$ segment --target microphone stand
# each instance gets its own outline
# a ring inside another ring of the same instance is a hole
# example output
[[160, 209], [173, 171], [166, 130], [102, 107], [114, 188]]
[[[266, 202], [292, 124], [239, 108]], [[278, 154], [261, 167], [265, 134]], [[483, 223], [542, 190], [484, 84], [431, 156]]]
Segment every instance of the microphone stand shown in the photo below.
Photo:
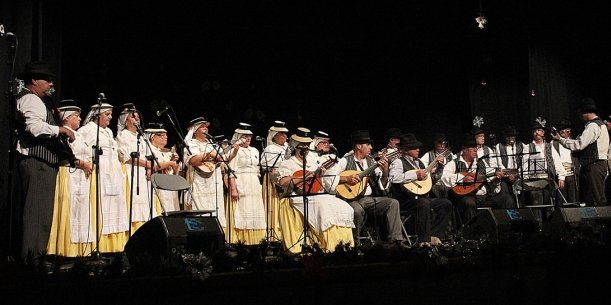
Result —
[[[164, 112], [170, 123], [170, 124], [174, 130], [179, 140], [177, 144], [178, 148], [182, 145], [187, 151], [190, 156], [192, 153], [184, 139], [186, 137], [182, 133], [179, 124], [177, 128], [178, 120], [176, 119], [176, 124], [166, 108], [166, 110], [162, 112], [156, 112], [159, 117]], [[187, 165], [184, 161], [184, 152], [179, 149], [177, 152], [179, 156], [183, 156], [183, 160], [181, 170], [181, 175], [186, 175], [186, 169]], [[182, 197], [182, 209], [184, 210], [185, 207], [184, 202], [184, 194], [179, 195], [179, 201]], [[172, 107], [168, 105], [168, 109], [171, 109], [174, 116], [176, 118], [176, 116]]]
[[[221, 145], [217, 141], [217, 145], [213, 145], [214, 148], [217, 154], [220, 158], [220, 162], [224, 164], [227, 169], [226, 169], [228, 177], [228, 182], [231, 174], [237, 180], [237, 176], [234, 170], [233, 171], [229, 165], [229, 161], [226, 158], [224, 153], [222, 151]], [[231, 230], [232, 232], [231, 223], [231, 209], [232, 203], [230, 202], [227, 207], [228, 209], [228, 213], [229, 217], [226, 217], [228, 222], [227, 224], [228, 240], [227, 244], [231, 244]], [[218, 217], [218, 201], [216, 205], [217, 218], [216, 219], [219, 224]], [[214, 137], [206, 137], [211, 143], [214, 141]], [[216, 178], [216, 173], [215, 176]]]
[[[273, 182], [270, 181], [271, 177], [270, 173], [274, 169], [276, 164], [279, 160], [282, 155], [281, 153], [273, 153], [278, 155], [274, 157], [274, 161], [271, 166], [267, 163], [267, 158], [265, 158], [265, 166], [260, 162], [261, 171], [267, 179], [263, 179], [271, 184], [272, 189], [275, 189]], [[274, 228], [269, 226], [270, 220], [270, 204], [269, 204], [271, 192], [268, 192], [266, 199], [266, 241], [269, 246], [270, 231], [275, 233]], [[264, 151], [261, 155], [266, 154]], [[267, 188], [267, 185], [263, 186]], [[275, 237], [278, 238], [278, 236]]]
[[[97, 121], [96, 134], [96, 141], [93, 147], [93, 163], [95, 167], [95, 177], [96, 181], [95, 185], [96, 189], [95, 200], [96, 211], [95, 216], [95, 227], [96, 231], [95, 236], [95, 242], [96, 248], [91, 252], [92, 257], [96, 260], [100, 260], [99, 243], [101, 232], [98, 218], [100, 211], [100, 202], [101, 198], [100, 191], [100, 157], [103, 153], [103, 151], [99, 145], [100, 131], [100, 120], [102, 100], [106, 99], [104, 93], [99, 93], [97, 103], [98, 107], [96, 117]], [[103, 222], [103, 216], [102, 219]]]
[[[159, 162], [153, 151], [149, 140], [144, 136], [144, 132], [141, 127], [140, 124], [135, 124], [138, 133], [138, 137], [142, 137], [150, 153], [151, 154], [147, 156], [147, 161], [148, 159], [151, 163], [151, 173], [153, 173], [153, 169], [154, 169], [156, 164], [159, 169], [161, 167]], [[154, 191], [151, 183], [150, 194], [150, 201], [149, 220], [152, 219], [154, 203]], [[132, 170], [134, 166], [132, 163]], [[131, 229], [131, 222], [130, 224], [130, 231]]]
[[5, 95], [8, 107], [8, 116], [9, 144], [9, 148], [7, 180], [8, 197], [7, 200], [9, 205], [8, 214], [9, 219], [8, 230], [8, 240], [6, 262], [14, 262], [13, 251], [13, 230], [14, 188], [15, 156], [16, 144], [16, 136], [14, 132], [15, 128], [14, 126], [16, 107], [15, 94], [18, 94], [14, 90], [14, 81], [19, 81], [13, 79], [14, 71], [14, 64], [16, 56], [16, 50], [18, 42], [16, 36], [13, 36], [14, 40], [10, 40], [11, 35], [7, 35], [7, 39], [9, 42], [9, 46], [7, 50], [7, 61], [6, 61], [8, 85]]

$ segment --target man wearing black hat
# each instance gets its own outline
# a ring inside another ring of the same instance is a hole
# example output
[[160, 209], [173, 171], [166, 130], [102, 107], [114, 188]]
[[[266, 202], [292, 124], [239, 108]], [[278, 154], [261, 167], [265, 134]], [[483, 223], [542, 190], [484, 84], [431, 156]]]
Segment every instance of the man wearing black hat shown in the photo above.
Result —
[[18, 131], [16, 148], [18, 167], [15, 186], [20, 187], [22, 222], [22, 257], [29, 263], [38, 264], [40, 256], [45, 252], [50, 231], [52, 219], [55, 184], [59, 164], [62, 158], [60, 152], [55, 144], [60, 134], [67, 136], [72, 142], [75, 138], [74, 133], [66, 127], [58, 126], [53, 114], [53, 107], [48, 99], [54, 91], [53, 74], [47, 64], [43, 62], [30, 62], [19, 76], [25, 83], [25, 87], [22, 91], [17, 93]]
[[[531, 188], [524, 187], [522, 195], [524, 198], [529, 199], [525, 204], [540, 205], [545, 205], [549, 204], [550, 196], [554, 195], [553, 191], [557, 189], [555, 185], [557, 182], [560, 189], [564, 189], [566, 173], [559, 156], [556, 150], [552, 149], [552, 144], [545, 141], [546, 125], [546, 120], [539, 116], [532, 125], [532, 133], [533, 141], [524, 147], [523, 168], [523, 175], [525, 179], [532, 181]], [[522, 187], [524, 181], [520, 181], [515, 187]]]
[[[357, 242], [367, 214], [380, 215], [385, 215], [387, 220], [388, 235], [387, 240], [391, 242], [400, 241], [404, 240], [401, 229], [400, 212], [399, 202], [395, 199], [379, 196], [385, 193], [389, 189], [388, 170], [388, 158], [383, 154], [377, 163], [370, 155], [372, 149], [370, 136], [368, 130], [359, 130], [351, 133], [351, 140], [353, 149], [351, 154], [346, 154], [329, 172], [329, 174], [339, 174], [345, 171], [349, 170], [362, 172], [371, 169], [375, 168], [368, 177], [366, 185], [362, 186], [363, 191], [359, 196], [348, 202], [354, 210], [354, 219], [355, 225], [354, 238]], [[343, 184], [350, 188], [360, 188], [361, 177], [357, 174], [346, 176], [340, 175], [339, 184]]]
[[[566, 172], [565, 181], [565, 188], [561, 190], [565, 200], [570, 203], [579, 202], [578, 183], [577, 175], [579, 172], [579, 161], [570, 150], [561, 145], [558, 140], [552, 140], [552, 146], [558, 153], [560, 160]], [[569, 139], [571, 135], [571, 122], [567, 119], [562, 119], [554, 126], [557, 128], [559, 136], [563, 138]], [[565, 201], [558, 195], [556, 202], [560, 204]]]
[[435, 134], [433, 142], [434, 148], [423, 155], [421, 159], [422, 163], [426, 166], [429, 166], [433, 161], [437, 160], [437, 166], [432, 169], [431, 175], [433, 186], [431, 192], [436, 198], [447, 198], [447, 188], [442, 185], [439, 181], [441, 177], [445, 164], [457, 157], [452, 153], [447, 154], [444, 158], [443, 154], [446, 150], [450, 149], [445, 134], [439, 133]]
[[386, 146], [385, 146], [384, 150], [387, 154], [397, 150], [401, 135], [404, 133], [398, 128], [392, 127], [394, 128], [389, 128], [385, 133]]
[[411, 181], [421, 181], [425, 179], [427, 174], [423, 162], [418, 158], [420, 148], [423, 144], [417, 140], [414, 134], [408, 133], [401, 137], [399, 147], [402, 157], [394, 160], [390, 165], [389, 174], [393, 197], [399, 201], [401, 206], [401, 210], [405, 211], [414, 216], [410, 223], [414, 223], [415, 231], [418, 236], [418, 243], [430, 243], [435, 246], [441, 244], [441, 239], [444, 239], [449, 227], [449, 223], [452, 206], [451, 202], [447, 199], [441, 198], [429, 199], [427, 195], [419, 196], [413, 194], [407, 191], [403, 186], [404, 183]]
[[495, 153], [493, 149], [485, 144], [486, 140], [486, 134], [484, 130], [481, 126], [483, 123], [483, 118], [477, 116], [473, 121], [473, 126], [471, 130], [471, 133], [475, 140], [477, 147], [477, 158], [481, 158], [487, 166], [496, 168], [499, 166], [496, 164], [497, 159]]
[[[509, 125], [502, 131], [502, 141], [495, 146], [497, 164], [501, 169], [508, 170], [518, 170], [524, 145], [523, 143], [517, 140], [518, 132], [515, 126]], [[517, 178], [516, 175], [509, 175], [503, 178], [501, 182], [502, 191], [510, 195], [514, 193], [513, 184]]]
[[554, 136], [563, 146], [574, 151], [579, 151], [578, 157], [581, 166], [580, 175], [581, 198], [588, 206], [598, 206], [605, 205], [607, 201], [605, 194], [605, 180], [608, 174], [607, 167], [609, 144], [609, 132], [603, 121], [596, 115], [597, 109], [594, 99], [586, 98], [581, 101], [579, 109], [582, 120], [586, 121], [585, 129], [582, 134], [575, 139], [568, 139], [562, 138], [558, 135]]
[[462, 224], [464, 224], [475, 216], [477, 207], [508, 208], [512, 208], [514, 204], [512, 197], [500, 191], [500, 186], [490, 187], [487, 183], [493, 179], [501, 179], [504, 175], [493, 167], [487, 166], [483, 160], [477, 158], [477, 145], [472, 134], [464, 134], [461, 141], [461, 153], [457, 158], [447, 164], [444, 168], [441, 180], [444, 185], [449, 188], [453, 188], [462, 183], [468, 186], [477, 186], [476, 182], [483, 182], [480, 187], [476, 187], [474, 191], [463, 195], [459, 195], [452, 191], [449, 198], [460, 209]]

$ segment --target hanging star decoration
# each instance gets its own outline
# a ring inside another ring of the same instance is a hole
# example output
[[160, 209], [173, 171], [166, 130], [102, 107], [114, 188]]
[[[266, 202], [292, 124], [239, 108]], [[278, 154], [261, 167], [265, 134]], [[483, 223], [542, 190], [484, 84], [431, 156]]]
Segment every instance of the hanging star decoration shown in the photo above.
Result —
[[546, 120], [540, 116], [538, 117], [537, 117], [535, 121], [541, 125], [542, 127], [546, 127]]
[[485, 18], [483, 14], [481, 14], [481, 15], [475, 18], [475, 20], [478, 24], [478, 28], [480, 29], [484, 29], [484, 25], [487, 23], [487, 19]]
[[472, 122], [474, 126], [481, 127], [484, 123], [484, 118], [479, 116], [476, 116], [473, 120]]

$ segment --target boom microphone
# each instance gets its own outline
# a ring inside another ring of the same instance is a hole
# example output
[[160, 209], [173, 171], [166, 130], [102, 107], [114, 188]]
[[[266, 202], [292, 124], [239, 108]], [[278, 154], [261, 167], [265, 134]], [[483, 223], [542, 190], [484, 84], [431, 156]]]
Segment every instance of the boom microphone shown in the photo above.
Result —
[[160, 116], [169, 110], [169, 107], [166, 106], [164, 109], [160, 110], [159, 109], [156, 113], [157, 116]]

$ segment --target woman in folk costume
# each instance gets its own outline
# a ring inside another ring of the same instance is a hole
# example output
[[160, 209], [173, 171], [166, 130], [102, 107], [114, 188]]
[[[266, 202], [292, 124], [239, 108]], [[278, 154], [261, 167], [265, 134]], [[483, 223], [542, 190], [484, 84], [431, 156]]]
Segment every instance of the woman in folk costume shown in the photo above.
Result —
[[90, 177], [93, 169], [91, 144], [85, 142], [81, 134], [75, 131], [80, 125], [81, 120], [80, 116], [81, 110], [73, 100], [62, 100], [58, 108], [62, 126], [74, 132], [75, 140], [69, 145], [76, 158], [73, 169], [72, 164], [62, 164], [57, 175], [54, 202], [53, 220], [47, 250], [48, 254], [68, 257], [85, 256], [90, 255], [93, 249], [93, 243], [95, 239], [93, 222], [95, 218], [95, 207], [89, 198], [91, 183]]
[[[328, 161], [324, 165], [314, 162], [318, 156], [309, 156], [310, 152], [308, 145], [312, 142], [308, 129], [300, 127], [291, 137], [291, 145], [294, 149], [293, 156], [283, 162], [278, 169], [280, 186], [286, 189], [286, 193], [290, 193], [290, 205], [281, 205], [280, 220], [284, 239], [283, 240], [285, 247], [289, 252], [296, 253], [301, 252], [304, 235], [304, 214], [305, 208], [303, 194], [303, 176], [296, 175], [297, 172], [302, 171], [304, 166], [306, 171], [312, 173], [320, 169], [320, 174], [324, 176], [324, 168], [328, 168], [336, 162]], [[328, 251], [334, 251], [335, 247], [341, 243], [346, 244], [354, 244], [352, 230], [354, 226], [354, 211], [349, 204], [333, 195], [325, 194], [325, 190], [338, 185], [339, 179], [317, 179], [322, 183], [321, 188], [317, 190], [313, 188], [307, 192], [317, 195], [307, 194], [307, 221], [312, 234], [308, 238], [310, 242], [317, 242], [322, 249]]]
[[[179, 175], [179, 169], [177, 161], [179, 156], [176, 153], [165, 147], [167, 144], [167, 132], [164, 128], [163, 124], [159, 123], [149, 123], [147, 127], [144, 131], [150, 142], [153, 154], [158, 160], [159, 167], [156, 167], [156, 171], [164, 174], [175, 175]], [[163, 212], [168, 212], [180, 210], [178, 197], [178, 193], [174, 191], [161, 190], [157, 190], [157, 194], [161, 204]]]
[[285, 126], [285, 123], [281, 121], [275, 121], [269, 129], [265, 148], [261, 156], [261, 167], [263, 171], [263, 198], [266, 208], [266, 221], [268, 224], [268, 236], [269, 240], [276, 241], [282, 239], [282, 233], [279, 226], [278, 213], [282, 199], [276, 188], [278, 181], [278, 173], [277, 169], [284, 160], [288, 148], [287, 137], [288, 130]]
[[233, 170], [235, 175], [229, 175], [229, 190], [231, 198], [228, 228], [230, 230], [227, 235], [230, 243], [242, 242], [248, 245], [252, 245], [259, 244], [266, 236], [265, 208], [262, 197], [262, 187], [259, 178], [260, 173], [259, 168], [259, 152], [256, 148], [249, 146], [253, 135], [249, 124], [244, 123], [240, 123], [231, 140], [232, 146], [229, 158], [229, 167]]
[[[147, 221], [160, 214], [157, 208], [151, 208], [151, 186], [150, 182], [151, 166], [151, 162], [147, 160], [147, 145], [139, 133], [138, 129], [140, 125], [140, 116], [133, 103], [127, 103], [122, 106], [123, 109], [117, 122], [117, 135], [116, 139], [118, 146], [118, 157], [120, 162], [124, 164], [130, 187], [127, 198], [128, 206], [131, 206], [131, 232], [132, 234]], [[137, 154], [137, 159], [133, 159], [132, 156]], [[132, 180], [132, 172], [134, 176]]]
[[112, 130], [108, 128], [112, 115], [113, 106], [106, 103], [100, 104], [94, 104], [85, 119], [84, 124], [78, 131], [83, 137], [84, 142], [91, 146], [96, 144], [99, 129], [99, 147], [101, 151], [99, 157], [99, 189], [96, 188], [97, 184], [96, 179], [98, 175], [94, 170], [91, 184], [90, 199], [100, 212], [97, 216], [97, 224], [99, 241], [98, 252], [121, 252], [128, 239], [129, 219], [126, 194], [129, 189], [129, 183], [125, 174], [124, 169], [118, 158], [118, 146], [114, 138]]
[[219, 151], [218, 146], [213, 144], [208, 138], [208, 134], [210, 122], [205, 117], [199, 117], [190, 121], [189, 131], [185, 137], [185, 141], [189, 149], [185, 149], [184, 154], [185, 163], [189, 165], [187, 169], [187, 180], [191, 186], [191, 193], [192, 198], [187, 201], [191, 202], [191, 208], [197, 210], [202, 210], [213, 211], [222, 227], [226, 228], [225, 203], [223, 193], [223, 178], [221, 168], [219, 161], [221, 157], [217, 155]]

